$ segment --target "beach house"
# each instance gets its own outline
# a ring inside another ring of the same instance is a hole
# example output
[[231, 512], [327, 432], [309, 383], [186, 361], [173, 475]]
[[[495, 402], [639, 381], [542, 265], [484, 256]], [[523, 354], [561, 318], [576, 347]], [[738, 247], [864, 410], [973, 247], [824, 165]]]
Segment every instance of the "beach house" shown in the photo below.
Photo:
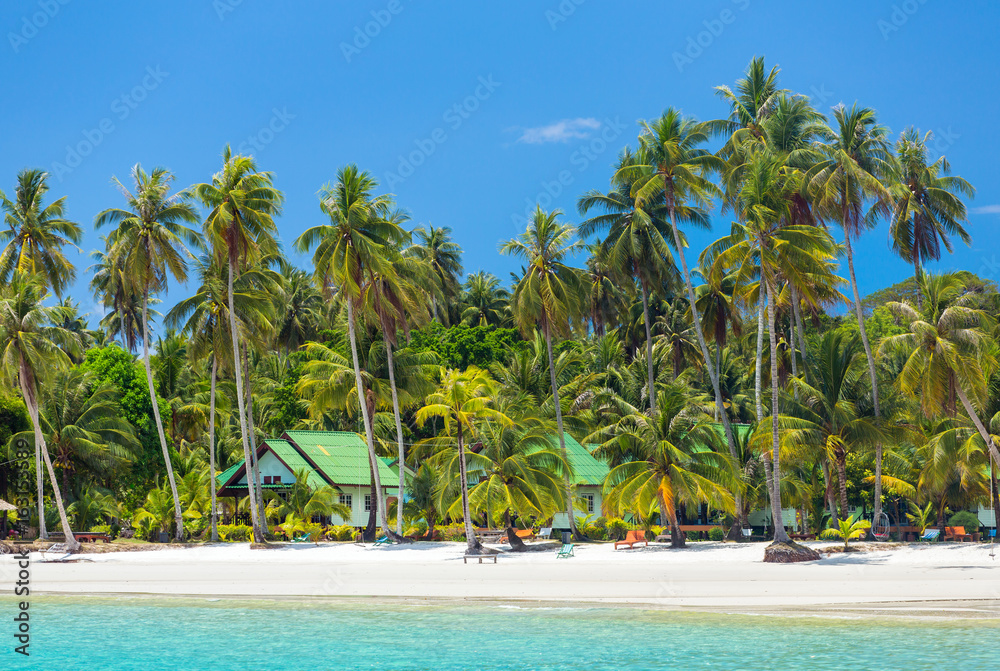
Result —
[[[295, 472], [305, 468], [307, 472], [307, 483], [313, 487], [328, 485], [339, 491], [339, 502], [351, 508], [351, 517], [347, 520], [334, 515], [330, 523], [362, 527], [367, 524], [372, 503], [371, 494], [371, 477], [367, 444], [358, 434], [350, 432], [286, 431], [278, 438], [265, 439], [257, 448], [257, 456], [263, 489], [281, 495], [289, 490], [295, 479]], [[245, 464], [242, 460], [217, 476], [220, 497], [244, 498], [247, 494], [247, 480]], [[398, 496], [398, 472], [390, 460], [378, 459], [380, 481], [382, 485], [381, 500], [387, 504]]]
[[[608, 465], [594, 457], [589, 450], [568, 434], [564, 433], [567, 456], [573, 471], [573, 480], [578, 503], [582, 498], [582, 506], [578, 505], [574, 511], [578, 521], [590, 516], [594, 518], [603, 515], [602, 509], [603, 501], [602, 490], [605, 478], [609, 471]], [[554, 515], [551, 526], [558, 530], [569, 530], [569, 521], [565, 512]], [[554, 435], [551, 440], [558, 448], [558, 438]]]

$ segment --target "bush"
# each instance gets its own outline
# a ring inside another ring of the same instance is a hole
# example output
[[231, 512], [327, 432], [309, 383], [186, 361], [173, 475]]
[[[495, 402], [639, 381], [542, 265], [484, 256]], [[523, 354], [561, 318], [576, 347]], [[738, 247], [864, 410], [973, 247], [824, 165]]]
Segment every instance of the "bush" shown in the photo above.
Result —
[[960, 526], [964, 527], [967, 533], [977, 533], [981, 523], [977, 514], [967, 511], [960, 511], [951, 516], [948, 521], [948, 526]]
[[709, 539], [713, 541], [721, 541], [725, 538], [725, 533], [722, 527], [712, 527], [708, 533]]
[[226, 542], [247, 542], [251, 540], [252, 536], [252, 527], [245, 525], [219, 525], [217, 527], [220, 539]]
[[459, 542], [467, 540], [465, 536], [465, 531], [464, 524], [451, 524], [437, 528], [443, 541]]
[[336, 541], [353, 541], [355, 537], [356, 532], [355, 528], [349, 525], [339, 525], [329, 527], [326, 532], [326, 536], [329, 540]]
[[103, 533], [108, 535], [113, 540], [119, 536], [120, 528], [117, 524], [111, 525], [103, 524], [105, 525], [99, 525], [93, 526], [88, 530], [92, 533]]
[[605, 527], [608, 540], [620, 540], [624, 539], [630, 529], [632, 529], [632, 525], [619, 518], [609, 518], [606, 522]]
[[405, 535], [421, 538], [425, 537], [428, 530], [428, 524], [422, 519], [414, 522], [405, 529]]

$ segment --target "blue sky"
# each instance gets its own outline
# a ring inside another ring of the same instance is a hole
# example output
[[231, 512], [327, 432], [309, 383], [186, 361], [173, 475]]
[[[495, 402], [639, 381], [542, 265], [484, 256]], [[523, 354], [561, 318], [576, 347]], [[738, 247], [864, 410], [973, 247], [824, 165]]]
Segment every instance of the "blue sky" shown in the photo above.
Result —
[[[210, 180], [226, 142], [255, 155], [262, 169], [273, 171], [287, 201], [278, 225], [286, 249], [304, 228], [322, 222], [315, 193], [351, 161], [374, 173], [418, 224], [449, 226], [465, 252], [466, 271], [489, 270], [504, 279], [518, 264], [497, 254], [497, 244], [523, 230], [524, 211], [536, 202], [567, 211], [566, 220], [577, 223], [576, 198], [589, 188], [606, 188], [617, 152], [637, 136], [637, 120], [655, 117], [670, 105], [703, 119], [722, 117], [728, 112], [711, 87], [735, 82], [754, 54], [782, 67], [781, 85], [811, 96], [821, 112], [840, 102], [874, 106], [894, 137], [908, 125], [936, 132], [938, 149], [978, 190], [968, 225], [975, 242], [942, 261], [940, 268], [965, 268], [997, 280], [1000, 275], [1000, 175], [988, 161], [998, 148], [1000, 46], [995, 38], [1000, 6], [985, 2], [964, 4], [962, 10], [931, 0], [899, 2], [766, 3], [756, 0], [686, 3], [546, 0], [487, 3], [390, 0], [343, 2], [266, 2], [262, 0], [188, 0], [165, 3], [86, 3], [81, 0], [8, 1], [0, 9], [5, 34], [0, 49], [5, 94], [0, 162], [0, 187], [10, 193], [19, 169], [39, 166], [52, 172], [52, 197], [66, 195], [69, 215], [87, 228], [81, 254], [71, 253], [80, 278], [72, 294], [95, 319], [97, 307], [86, 289], [88, 252], [101, 245], [91, 223], [97, 211], [122, 203], [110, 177], [126, 178], [133, 163], [166, 166], [176, 174], [178, 187]], [[864, 293], [903, 279], [911, 270], [891, 254], [884, 224], [857, 243], [858, 280]], [[729, 218], [716, 212], [713, 232], [691, 236], [695, 251], [728, 230]], [[185, 289], [175, 287], [164, 303], [171, 306]]]

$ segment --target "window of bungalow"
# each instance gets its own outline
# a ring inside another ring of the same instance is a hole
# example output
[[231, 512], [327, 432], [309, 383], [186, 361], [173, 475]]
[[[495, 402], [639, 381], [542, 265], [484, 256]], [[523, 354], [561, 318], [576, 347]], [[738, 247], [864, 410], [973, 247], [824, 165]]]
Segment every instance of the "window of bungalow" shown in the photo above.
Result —
[[339, 503], [353, 510], [352, 494], [341, 494], [339, 497]]
[[371, 510], [371, 504], [372, 502], [371, 495], [365, 495], [364, 500], [365, 502], [364, 507], [364, 511], [366, 512], [370, 512]]
[[594, 513], [594, 494], [584, 494], [583, 497], [585, 499], [587, 506], [587, 513]]

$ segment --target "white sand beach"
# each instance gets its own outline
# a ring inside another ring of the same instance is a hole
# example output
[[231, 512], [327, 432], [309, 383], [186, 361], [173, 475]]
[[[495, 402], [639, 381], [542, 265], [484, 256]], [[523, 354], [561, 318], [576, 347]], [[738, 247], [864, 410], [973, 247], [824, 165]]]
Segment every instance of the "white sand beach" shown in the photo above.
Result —
[[[388, 599], [481, 599], [532, 602], [579, 602], [738, 612], [785, 610], [819, 612], [864, 612], [915, 613], [948, 616], [1000, 617], [1000, 559], [991, 558], [988, 544], [909, 545], [874, 551], [826, 556], [818, 562], [788, 565], [762, 563], [765, 543], [732, 544], [703, 542], [679, 551], [660, 545], [615, 551], [610, 544], [577, 545], [574, 558], [557, 559], [554, 551], [500, 555], [496, 564], [463, 563], [464, 543], [426, 543], [384, 547], [347, 544], [287, 545], [257, 551], [244, 544], [223, 544], [152, 551], [76, 555], [58, 562], [59, 555], [32, 553], [32, 592], [38, 594], [105, 595], [178, 595], [254, 598], [294, 598], [369, 597]], [[0, 585], [13, 583], [14, 559], [0, 556]], [[809, 543], [818, 549], [835, 544]]]

